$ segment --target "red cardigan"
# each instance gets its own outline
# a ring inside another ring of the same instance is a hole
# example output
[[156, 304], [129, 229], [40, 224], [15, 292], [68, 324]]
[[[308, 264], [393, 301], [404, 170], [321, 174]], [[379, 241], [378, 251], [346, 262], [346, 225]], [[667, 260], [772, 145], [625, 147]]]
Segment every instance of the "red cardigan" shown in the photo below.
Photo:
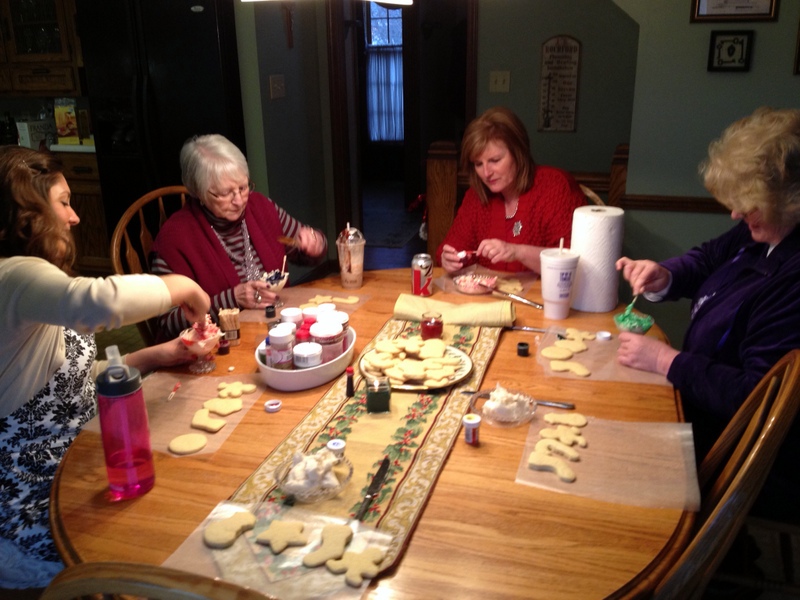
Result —
[[[482, 205], [476, 192], [470, 188], [466, 193], [452, 225], [436, 253], [436, 261], [440, 266], [443, 246], [448, 244], [458, 250], [475, 250], [483, 239], [499, 239], [505, 242], [547, 247], [558, 247], [562, 236], [566, 247], [570, 246], [573, 213], [575, 209], [586, 204], [586, 199], [574, 178], [567, 172], [553, 167], [536, 165], [533, 186], [520, 196], [517, 211], [513, 218], [506, 219], [503, 197], [499, 194], [489, 196], [488, 205]], [[519, 261], [494, 263], [482, 256], [478, 264], [492, 270], [510, 272], [530, 270]], [[513, 236], [513, 223], [522, 222], [522, 229], [517, 237]]]
[[[153, 251], [163, 258], [173, 272], [184, 275], [194, 280], [212, 297], [241, 283], [240, 279], [233, 264], [216, 236], [196, 199], [190, 198], [182, 209], [175, 213], [164, 223], [153, 245]], [[265, 271], [281, 269], [286, 248], [277, 240], [283, 233], [276, 205], [261, 193], [251, 191], [245, 210], [245, 220], [252, 244], [262, 263]]]

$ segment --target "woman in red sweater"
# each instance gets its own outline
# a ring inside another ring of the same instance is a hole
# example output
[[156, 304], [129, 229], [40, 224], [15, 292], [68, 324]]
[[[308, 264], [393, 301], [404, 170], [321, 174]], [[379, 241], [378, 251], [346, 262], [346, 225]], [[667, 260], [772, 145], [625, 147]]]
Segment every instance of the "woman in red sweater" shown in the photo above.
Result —
[[515, 272], [530, 270], [540, 272], [539, 253], [544, 248], [558, 246], [562, 237], [569, 247], [573, 210], [586, 204], [586, 199], [576, 181], [569, 173], [553, 167], [537, 165], [531, 156], [529, 136], [521, 120], [511, 111], [503, 107], [493, 107], [472, 121], [466, 129], [462, 142], [461, 153], [462, 169], [469, 172], [470, 185], [447, 236], [437, 251], [437, 261], [449, 273], [457, 271], [475, 259], [482, 266], [498, 271]]

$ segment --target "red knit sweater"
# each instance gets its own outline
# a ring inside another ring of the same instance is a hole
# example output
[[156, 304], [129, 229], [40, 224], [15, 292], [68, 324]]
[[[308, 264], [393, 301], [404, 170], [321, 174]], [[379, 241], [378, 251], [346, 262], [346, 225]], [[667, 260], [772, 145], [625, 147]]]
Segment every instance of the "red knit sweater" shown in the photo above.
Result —
[[[470, 188], [466, 193], [452, 225], [436, 254], [436, 261], [440, 266], [443, 246], [448, 244], [458, 250], [475, 250], [483, 239], [498, 239], [511, 243], [548, 247], [558, 247], [562, 236], [566, 247], [570, 246], [573, 213], [575, 209], [586, 204], [586, 199], [576, 181], [568, 172], [552, 167], [538, 165], [535, 169], [533, 186], [520, 196], [517, 211], [513, 218], [506, 219], [503, 197], [499, 194], [490, 196], [488, 205], [482, 205], [476, 192]], [[487, 268], [498, 271], [515, 272], [530, 270], [520, 262], [494, 263], [482, 256], [478, 263]], [[518, 220], [523, 225], [518, 236], [513, 236], [513, 226]]]

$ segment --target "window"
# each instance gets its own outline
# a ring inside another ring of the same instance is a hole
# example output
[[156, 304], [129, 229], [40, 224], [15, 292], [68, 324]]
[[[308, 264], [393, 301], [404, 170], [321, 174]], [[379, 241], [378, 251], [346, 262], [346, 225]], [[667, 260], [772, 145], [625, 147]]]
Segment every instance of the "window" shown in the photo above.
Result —
[[387, 8], [375, 2], [367, 2], [365, 8], [366, 15], [365, 22], [367, 72], [366, 76], [368, 127], [371, 141], [402, 141], [404, 128], [403, 97], [402, 24], [402, 9]]

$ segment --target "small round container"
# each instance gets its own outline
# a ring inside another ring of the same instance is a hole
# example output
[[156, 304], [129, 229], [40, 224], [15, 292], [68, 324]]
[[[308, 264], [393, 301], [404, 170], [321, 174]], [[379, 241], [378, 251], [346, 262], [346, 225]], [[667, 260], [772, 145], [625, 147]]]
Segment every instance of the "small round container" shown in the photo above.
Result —
[[479, 414], [469, 413], [462, 417], [462, 424], [464, 427], [465, 442], [469, 445], [476, 446], [480, 446], [479, 434], [479, 430], [482, 418]]
[[322, 312], [318, 314], [318, 321], [332, 321], [341, 325], [345, 332], [349, 326], [349, 315], [346, 311], [332, 310], [333, 311]]
[[265, 316], [268, 320], [273, 319], [276, 317], [276, 309], [274, 305], [270, 304], [265, 307]]
[[519, 342], [517, 345], [517, 355], [521, 357], [525, 357], [529, 356], [529, 344], [525, 342]]
[[[300, 492], [298, 491], [284, 492], [292, 495], [297, 501], [305, 503], [311, 503], [318, 502], [332, 498], [338, 495], [349, 482], [353, 473], [353, 465], [346, 457], [342, 457], [333, 469], [334, 474], [338, 482], [338, 486], [323, 488], [325, 487], [314, 487]], [[283, 486], [294, 464], [292, 458], [277, 467], [275, 474], [275, 479], [283, 492]]]
[[311, 341], [310, 331], [306, 328], [302, 328], [296, 331], [295, 338], [295, 344], [299, 344]]
[[489, 426], [504, 427], [517, 427], [530, 422], [533, 417], [537, 407], [535, 400], [523, 392], [516, 390], [506, 390], [507, 393], [516, 399], [517, 405], [512, 408], [507, 406], [492, 410], [486, 404], [490, 399], [491, 389], [474, 393], [470, 403], [471, 412], [480, 416]]
[[270, 330], [270, 341], [272, 368], [283, 370], [291, 370], [293, 367], [293, 350], [295, 337], [291, 328], [286, 325], [281, 325]]
[[303, 320], [303, 313], [301, 309], [296, 307], [288, 307], [281, 310], [280, 314], [282, 322], [289, 322], [297, 324], [301, 324]]
[[322, 348], [318, 343], [312, 342], [303, 342], [294, 346], [293, 350], [293, 362], [295, 367], [299, 369], [313, 367], [322, 363]]
[[326, 446], [328, 450], [332, 452], [340, 460], [344, 455], [346, 444], [345, 440], [337, 438], [331, 440], [327, 442]]
[[437, 312], [432, 311], [423, 313], [420, 325], [420, 332], [423, 340], [432, 339], [441, 339], [443, 332], [443, 323], [441, 314]]
[[317, 310], [318, 314], [337, 310], [336, 304], [331, 302], [322, 303], [317, 306]]
[[303, 322], [308, 322], [310, 325], [317, 321], [319, 311], [317, 306], [302, 308]]
[[340, 324], [326, 320], [313, 324], [310, 329], [311, 340], [319, 344], [322, 348], [322, 364], [335, 359], [343, 353], [344, 347], [344, 330]]

